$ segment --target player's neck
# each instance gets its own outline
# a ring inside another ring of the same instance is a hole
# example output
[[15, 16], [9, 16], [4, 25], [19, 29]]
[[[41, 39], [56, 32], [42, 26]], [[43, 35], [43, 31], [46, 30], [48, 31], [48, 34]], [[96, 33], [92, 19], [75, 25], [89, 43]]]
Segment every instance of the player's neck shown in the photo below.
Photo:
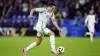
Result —
[[51, 12], [49, 8], [46, 9], [48, 10], [46, 11]]
[[94, 14], [89, 14], [92, 15]]

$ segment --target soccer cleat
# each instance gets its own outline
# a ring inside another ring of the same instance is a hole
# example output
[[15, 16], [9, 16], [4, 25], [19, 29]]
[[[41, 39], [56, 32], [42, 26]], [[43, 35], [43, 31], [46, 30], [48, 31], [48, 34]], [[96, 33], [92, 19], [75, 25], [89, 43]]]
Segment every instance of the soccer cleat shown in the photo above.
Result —
[[57, 51], [53, 49], [51, 49], [51, 53], [55, 54], [55, 56], [60, 56], [58, 52], [57, 54]]
[[22, 55], [25, 56], [26, 56], [26, 52], [24, 47], [23, 50], [21, 51], [23, 51]]

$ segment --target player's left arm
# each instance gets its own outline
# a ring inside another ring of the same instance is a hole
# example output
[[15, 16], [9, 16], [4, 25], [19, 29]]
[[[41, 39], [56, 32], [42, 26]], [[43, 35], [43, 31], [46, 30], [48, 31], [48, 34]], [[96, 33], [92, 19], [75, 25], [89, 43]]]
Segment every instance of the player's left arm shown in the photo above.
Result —
[[60, 27], [58, 25], [55, 18], [54, 13], [53, 11], [52, 14], [51, 18], [54, 25], [60, 32], [62, 31]]
[[95, 16], [95, 22], [97, 25], [98, 22], [98, 18], [96, 14]]

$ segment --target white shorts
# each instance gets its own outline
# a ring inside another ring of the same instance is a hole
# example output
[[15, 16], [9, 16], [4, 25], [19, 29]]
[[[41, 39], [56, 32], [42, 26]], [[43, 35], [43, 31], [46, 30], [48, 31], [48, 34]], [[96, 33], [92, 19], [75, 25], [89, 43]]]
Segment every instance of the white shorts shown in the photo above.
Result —
[[90, 25], [88, 26], [89, 32], [93, 32], [94, 34], [94, 26]]
[[44, 32], [44, 35], [49, 33], [51, 30], [47, 28], [43, 28], [43, 30], [42, 30], [39, 28], [34, 29], [37, 31], [37, 37], [42, 37], [42, 33], [40, 32]]

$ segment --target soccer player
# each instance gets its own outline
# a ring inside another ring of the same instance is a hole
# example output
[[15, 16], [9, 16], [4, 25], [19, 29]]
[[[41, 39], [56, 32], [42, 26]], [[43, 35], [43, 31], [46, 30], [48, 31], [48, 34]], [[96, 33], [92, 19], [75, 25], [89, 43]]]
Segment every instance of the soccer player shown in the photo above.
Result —
[[55, 47], [55, 35], [50, 29], [46, 28], [46, 24], [47, 24], [49, 19], [51, 19], [53, 23], [58, 30], [59, 31], [61, 32], [62, 31], [58, 25], [57, 24], [55, 19], [54, 12], [53, 12], [55, 9], [55, 4], [53, 3], [49, 3], [47, 8], [43, 7], [45, 8], [33, 8], [30, 12], [30, 13], [29, 17], [32, 18], [32, 16], [35, 11], [38, 12], [39, 12], [39, 16], [38, 21], [35, 27], [34, 28], [37, 32], [37, 40], [31, 44], [27, 47], [23, 49], [23, 56], [25, 56], [27, 51], [28, 51], [36, 46], [41, 44], [42, 38], [44, 35], [45, 34], [49, 35], [50, 36], [51, 50], [52, 53], [56, 55], [54, 56], [59, 56], [59, 55], [56, 50]]
[[89, 14], [86, 19], [85, 21], [85, 25], [88, 27], [89, 31], [88, 33], [87, 31], [85, 35], [90, 35], [90, 40], [93, 41], [94, 30], [96, 29], [94, 29], [95, 23], [97, 23], [96, 19], [96, 15], [92, 14], [94, 13], [94, 10], [90, 10], [89, 13]]

